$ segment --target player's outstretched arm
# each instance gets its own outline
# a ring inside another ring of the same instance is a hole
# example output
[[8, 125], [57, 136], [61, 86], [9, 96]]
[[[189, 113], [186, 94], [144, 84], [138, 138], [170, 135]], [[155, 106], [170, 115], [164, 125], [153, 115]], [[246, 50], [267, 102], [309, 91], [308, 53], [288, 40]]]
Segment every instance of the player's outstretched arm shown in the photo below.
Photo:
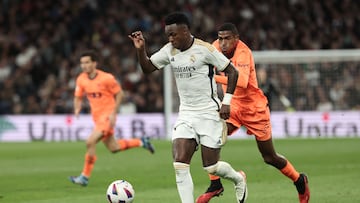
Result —
[[134, 46], [136, 49], [139, 62], [144, 73], [150, 73], [158, 69], [151, 63], [151, 62], [148, 56], [147, 55], [145, 47], [145, 40], [143, 35], [141, 31], [136, 31], [127, 36], [133, 41]]

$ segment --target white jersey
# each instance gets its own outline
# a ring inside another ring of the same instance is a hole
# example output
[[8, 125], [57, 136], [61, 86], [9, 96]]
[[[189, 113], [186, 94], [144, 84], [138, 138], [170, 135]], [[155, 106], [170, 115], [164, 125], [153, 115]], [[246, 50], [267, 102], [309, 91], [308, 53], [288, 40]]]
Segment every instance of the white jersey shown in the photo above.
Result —
[[162, 69], [170, 64], [175, 77], [180, 99], [180, 106], [179, 111], [192, 111], [211, 112], [220, 109], [220, 101], [217, 94], [217, 87], [214, 78], [214, 66], [216, 66], [218, 70], [222, 71], [227, 67], [230, 61], [211, 44], [195, 38], [191, 47], [184, 51], [176, 49], [169, 43], [164, 46], [150, 57], [152, 64], [159, 69]]

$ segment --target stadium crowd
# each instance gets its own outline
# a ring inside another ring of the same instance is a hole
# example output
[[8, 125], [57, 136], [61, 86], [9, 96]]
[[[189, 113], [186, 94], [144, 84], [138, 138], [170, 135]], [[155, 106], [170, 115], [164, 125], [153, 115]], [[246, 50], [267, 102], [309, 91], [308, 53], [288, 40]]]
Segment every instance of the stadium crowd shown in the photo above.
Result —
[[[136, 29], [141, 29], [146, 35], [158, 37], [146, 38], [149, 52], [156, 50], [167, 40], [163, 34], [162, 17], [172, 11], [186, 11], [193, 21], [192, 31], [196, 36], [211, 42], [217, 37], [216, 27], [226, 21], [235, 22], [240, 32], [240, 37], [252, 50], [347, 49], [360, 48], [360, 18], [358, 14], [360, 2], [348, 0], [331, 0], [325, 1], [315, 0], [281, 0], [235, 1], [178, 0], [170, 3], [165, 0], [148, 1], [144, 0], [81, 0], [77, 1], [61, 0], [44, 0], [40, 1], [22, 0], [1, 0], [0, 8], [0, 114], [64, 114], [73, 112], [73, 94], [76, 76], [80, 73], [78, 58], [80, 52], [90, 48], [99, 50], [103, 59], [101, 68], [116, 75], [124, 90], [125, 96], [121, 109], [122, 113], [162, 112], [164, 107], [162, 71], [146, 77], [138, 67], [134, 50], [127, 35]], [[360, 64], [355, 62], [333, 63], [270, 66], [266, 67], [270, 78], [278, 84], [281, 90], [293, 103], [295, 110], [313, 111], [318, 110], [322, 111], [360, 109]], [[272, 110], [284, 110], [280, 103], [275, 102]], [[84, 113], [90, 109], [85, 108]]]

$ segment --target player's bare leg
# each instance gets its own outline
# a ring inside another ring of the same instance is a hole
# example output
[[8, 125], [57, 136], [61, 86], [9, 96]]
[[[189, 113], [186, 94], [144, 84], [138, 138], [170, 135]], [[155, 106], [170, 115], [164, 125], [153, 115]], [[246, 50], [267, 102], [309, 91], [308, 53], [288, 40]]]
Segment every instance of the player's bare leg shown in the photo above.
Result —
[[92, 132], [92, 133], [89, 137], [86, 142], [86, 146], [87, 150], [85, 156], [84, 164], [82, 172], [79, 176], [70, 176], [69, 179], [72, 183], [77, 184], [83, 186], [87, 186], [88, 184], [89, 178], [97, 158], [96, 157], [96, 145], [102, 137], [102, 133], [96, 130]]
[[146, 137], [139, 138], [125, 139], [121, 139], [115, 140], [114, 136], [109, 136], [109, 137], [103, 140], [104, 145], [108, 148], [108, 150], [112, 152], [112, 153], [116, 153], [120, 151], [122, 151], [134, 148], [142, 147], [148, 151], [153, 154], [155, 153], [155, 149], [151, 142], [150, 143], [150, 138]]
[[[196, 200], [196, 203], [206, 203], [210, 201], [213, 197], [218, 197], [223, 194], [224, 190], [224, 188], [221, 182], [221, 180], [219, 176], [209, 174], [210, 184], [210, 185], [205, 192], [206, 193], [201, 194]], [[231, 135], [234, 131], [238, 129], [239, 128], [230, 123], [226, 123], [226, 124], [228, 131], [228, 135]]]
[[192, 177], [190, 171], [190, 165], [191, 159], [197, 147], [197, 142], [193, 139], [178, 138], [174, 140], [172, 145], [173, 153], [173, 164], [175, 172], [177, 188], [179, 196], [180, 196], [181, 202], [193, 202], [194, 199], [193, 194], [194, 187]]
[[261, 153], [265, 163], [266, 163], [273, 166], [278, 169], [281, 173], [291, 179], [296, 187], [298, 193], [299, 201], [301, 203], [308, 203], [310, 198], [310, 192], [308, 184], [308, 179], [306, 175], [304, 174], [300, 174], [294, 167], [285, 157], [281, 155], [276, 153], [274, 147], [272, 140], [273, 139], [270, 139], [266, 141], [261, 141], [257, 140], [257, 145], [260, 152]]
[[[256, 140], [258, 148], [263, 158], [264, 162], [275, 167], [276, 168], [293, 181], [298, 193], [300, 203], [308, 203], [310, 198], [310, 192], [308, 184], [308, 180], [307, 176], [296, 171], [292, 164], [284, 157], [276, 153], [273, 144], [272, 139], [266, 141], [262, 141]], [[224, 190], [221, 181], [219, 177], [210, 175], [211, 183], [208, 189], [205, 193], [198, 197], [199, 200], [203, 200], [196, 203], [205, 203], [209, 202], [212, 197], [219, 196]], [[237, 127], [229, 123], [227, 123], [228, 130], [228, 134], [231, 135], [237, 128]]]
[[[236, 197], [239, 203], [244, 203], [247, 198], [247, 192], [246, 177], [243, 171], [238, 172], [233, 169], [231, 165], [223, 161], [219, 161], [220, 153], [221, 148], [217, 149], [211, 148], [201, 145], [202, 154], [203, 166], [206, 171], [210, 174], [216, 175], [223, 178], [230, 180], [234, 183]], [[198, 203], [208, 202], [207, 198], [202, 195], [195, 200]]]
[[[220, 177], [215, 175], [209, 174], [210, 184], [210, 185], [205, 192], [206, 193], [201, 194], [196, 200], [196, 203], [207, 203], [214, 197], [218, 197], [222, 195], [224, 191], [223, 185], [222, 185]], [[227, 123], [228, 134], [230, 135], [233, 132], [238, 129], [238, 128], [230, 123]]]

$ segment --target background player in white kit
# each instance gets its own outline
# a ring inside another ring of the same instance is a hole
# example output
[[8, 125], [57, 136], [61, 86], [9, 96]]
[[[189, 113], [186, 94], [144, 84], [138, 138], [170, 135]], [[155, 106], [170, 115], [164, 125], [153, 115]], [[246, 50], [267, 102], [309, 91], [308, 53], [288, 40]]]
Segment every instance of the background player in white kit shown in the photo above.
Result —
[[[134, 32], [129, 36], [132, 40], [136, 49], [138, 58], [141, 66], [144, 73], [149, 73], [163, 68], [170, 64], [176, 79], [176, 82], [180, 99], [179, 116], [174, 128], [172, 137], [173, 145], [173, 165], [175, 170], [177, 187], [180, 198], [183, 203], [193, 203], [194, 199], [192, 178], [190, 172], [190, 163], [193, 155], [200, 143], [201, 146], [202, 160], [204, 169], [209, 173], [214, 174], [231, 181], [235, 184], [235, 190], [237, 202], [241, 203], [245, 202], [247, 195], [247, 191], [245, 179], [245, 175], [234, 170], [227, 162], [219, 161], [220, 150], [223, 143], [222, 136], [227, 134], [223, 119], [229, 118], [230, 114], [230, 101], [237, 82], [238, 74], [236, 70], [227, 58], [219, 52], [210, 44], [199, 39], [193, 37], [190, 31], [190, 23], [186, 15], [179, 12], [168, 15], [165, 19], [165, 33], [168, 38], [169, 42], [149, 58], [146, 53], [145, 44], [145, 40], [141, 31]], [[219, 70], [225, 72], [228, 77], [228, 87], [222, 103], [218, 99], [214, 77], [214, 65]]]

